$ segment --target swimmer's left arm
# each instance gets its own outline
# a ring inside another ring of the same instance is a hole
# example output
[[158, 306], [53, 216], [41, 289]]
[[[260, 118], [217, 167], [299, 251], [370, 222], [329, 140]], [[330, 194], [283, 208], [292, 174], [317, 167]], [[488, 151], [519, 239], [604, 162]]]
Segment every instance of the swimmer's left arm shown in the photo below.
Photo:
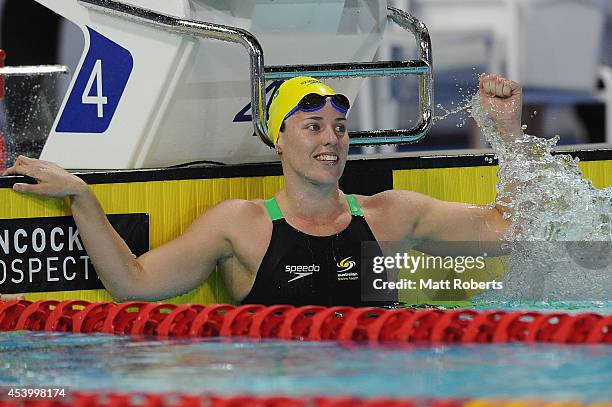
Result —
[[[455, 202], [446, 202], [424, 195], [408, 191], [389, 191], [389, 203], [396, 208], [392, 213], [402, 213], [406, 217], [403, 221], [406, 228], [406, 237], [421, 242], [419, 247], [429, 252], [435, 252], [435, 242], [448, 241], [474, 242], [474, 252], [481, 250], [483, 242], [501, 242], [511, 222], [506, 214], [507, 208], [502, 204], [512, 198], [512, 191], [506, 191], [505, 197], [496, 201], [495, 205], [484, 206]], [[497, 75], [481, 75], [479, 83], [480, 98], [482, 107], [495, 126], [497, 133], [501, 135], [501, 142], [512, 150], [514, 143], [522, 134], [521, 121], [522, 99], [522, 91], [519, 84]]]
[[[465, 247], [466, 254], [478, 254], [482, 251], [485, 242], [503, 242], [504, 235], [511, 222], [503, 217], [504, 208], [499, 206], [485, 206], [439, 200], [417, 192], [402, 190], [389, 190], [378, 195], [383, 203], [381, 213], [394, 214], [392, 222], [383, 217], [384, 229], [393, 231], [390, 235], [396, 238], [414, 242], [417, 248], [431, 254], [438, 254], [443, 255], [449, 253], [440, 253], [437, 242], [447, 242], [451, 241], [468, 243]], [[493, 254], [496, 250], [489, 248], [488, 253]], [[498, 251], [502, 255], [501, 246]]]
[[441, 241], [486, 242], [498, 242], [502, 241], [507, 230], [511, 223], [509, 219], [504, 219], [504, 208], [499, 205], [492, 206], [470, 204], [459, 202], [447, 202], [419, 194], [412, 199], [418, 209], [413, 234], [414, 239], [423, 243]]
[[[472, 242], [477, 241], [486, 241], [497, 242], [502, 240], [510, 224], [508, 209], [504, 204], [510, 200], [513, 194], [512, 185], [505, 185], [504, 197], [496, 199], [495, 205], [482, 206], [456, 202], [446, 202], [422, 195], [415, 200], [421, 203], [422, 210], [415, 228], [415, 236], [426, 241], [443, 241], [448, 240]], [[480, 76], [479, 85], [480, 102], [483, 110], [494, 124], [496, 133], [500, 135], [500, 142], [511, 152], [520, 146], [515, 143], [523, 134], [521, 124], [522, 102], [522, 90], [520, 85], [499, 75], [484, 74]]]

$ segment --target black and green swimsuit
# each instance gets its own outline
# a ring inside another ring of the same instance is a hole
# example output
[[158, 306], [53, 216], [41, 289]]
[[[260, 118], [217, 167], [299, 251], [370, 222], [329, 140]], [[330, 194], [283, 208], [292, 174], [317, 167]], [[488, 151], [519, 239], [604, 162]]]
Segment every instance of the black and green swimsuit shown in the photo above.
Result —
[[361, 243], [365, 241], [376, 242], [375, 238], [365, 219], [357, 199], [351, 195], [345, 195], [353, 218], [348, 227], [339, 233], [331, 236], [311, 236], [288, 225], [274, 197], [265, 201], [265, 206], [273, 222], [273, 231], [268, 248], [257, 273], [253, 287], [241, 303], [271, 305], [275, 304], [306, 305], [345, 305], [356, 306], [367, 305], [362, 299], [362, 283], [365, 290], [372, 286], [371, 282], [364, 281], [361, 268]]

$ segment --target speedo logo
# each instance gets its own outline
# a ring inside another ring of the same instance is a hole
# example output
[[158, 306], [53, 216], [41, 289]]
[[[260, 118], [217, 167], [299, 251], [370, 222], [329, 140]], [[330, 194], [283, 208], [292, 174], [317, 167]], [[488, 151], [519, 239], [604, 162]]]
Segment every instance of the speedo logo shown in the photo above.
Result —
[[314, 264], [310, 265], [285, 265], [285, 272], [296, 276], [289, 280], [287, 282], [292, 282], [301, 278], [309, 276], [316, 272], [320, 271], [320, 266]]
[[338, 271], [338, 273], [345, 272], [353, 268], [356, 264], [356, 262], [351, 260], [352, 256], [350, 256], [337, 263]]

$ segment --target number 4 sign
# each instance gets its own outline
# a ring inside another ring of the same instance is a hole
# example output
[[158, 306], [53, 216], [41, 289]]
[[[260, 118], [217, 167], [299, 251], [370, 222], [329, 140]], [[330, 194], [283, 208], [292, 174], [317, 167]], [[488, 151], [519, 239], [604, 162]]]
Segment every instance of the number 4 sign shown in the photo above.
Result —
[[[82, 95], [82, 104], [93, 104], [97, 106], [97, 118], [104, 118], [103, 105], [108, 104], [108, 98], [103, 95], [102, 63], [101, 59], [97, 59]], [[95, 80], [96, 84], [96, 95], [92, 96], [90, 93]]]
[[126, 49], [104, 36], [88, 27], [90, 42], [89, 48], [57, 125], [55, 132], [102, 133], [107, 130], [113, 117], [126, 86], [133, 67], [133, 59], [131, 53]]

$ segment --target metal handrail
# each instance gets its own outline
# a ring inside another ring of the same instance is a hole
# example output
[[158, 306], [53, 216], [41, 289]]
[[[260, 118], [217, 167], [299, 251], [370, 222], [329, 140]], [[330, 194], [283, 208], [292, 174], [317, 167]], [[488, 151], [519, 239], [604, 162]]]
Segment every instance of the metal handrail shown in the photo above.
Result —
[[199, 37], [237, 43], [244, 46], [248, 50], [250, 58], [251, 95], [252, 103], [252, 120], [255, 132], [266, 145], [274, 147], [273, 143], [267, 134], [267, 113], [265, 107], [265, 86], [263, 49], [254, 35], [246, 30], [234, 27], [179, 18], [112, 0], [77, 0], [82, 4], [89, 8], [98, 10], [107, 13], [174, 32], [193, 35]]
[[68, 67], [64, 65], [38, 65], [34, 66], [8, 66], [0, 67], [0, 76], [21, 76], [42, 75], [65, 74], [71, 73]]
[[[423, 138], [433, 123], [433, 100], [434, 96], [433, 92], [434, 88], [433, 81], [433, 62], [431, 42], [427, 28], [425, 24], [404, 11], [393, 7], [388, 7], [388, 13], [387, 17], [402, 28], [411, 32], [415, 37], [420, 60], [418, 62], [426, 64], [429, 69], [425, 72], [413, 72], [420, 75], [419, 86], [419, 121], [412, 129], [404, 130], [381, 130], [357, 132], [353, 132], [351, 135], [353, 141], [352, 144], [364, 145], [373, 144], [406, 144], [416, 142]], [[375, 143], [368, 142], [376, 139]]]
[[352, 63], [338, 63], [314, 65], [274, 66], [265, 68], [266, 80], [288, 79], [298, 74], [303, 76], [340, 78], [347, 77], [400, 76], [413, 74], [420, 75], [419, 88], [419, 121], [412, 129], [360, 131], [350, 132], [350, 144], [355, 145], [407, 144], [416, 142], [423, 138], [432, 125], [433, 111], [433, 65], [430, 36], [424, 24], [404, 11], [388, 6], [388, 18], [402, 28], [410, 31], [415, 36], [420, 59], [407, 61], [387, 61]]
[[419, 87], [419, 121], [412, 129], [360, 131], [350, 133], [350, 143], [358, 145], [401, 144], [413, 143], [423, 138], [432, 125], [433, 109], [433, 66], [430, 37], [424, 24], [404, 11], [389, 6], [387, 18], [396, 23], [401, 27], [412, 32], [416, 39], [420, 60], [412, 61], [391, 61], [356, 63], [342, 63], [311, 65], [281, 66], [264, 67], [263, 49], [253, 34], [240, 28], [179, 18], [112, 0], [77, 0], [82, 4], [89, 8], [101, 11], [134, 21], [158, 27], [169, 31], [242, 44], [250, 54], [250, 66], [252, 118], [255, 133], [267, 146], [275, 146], [267, 133], [267, 116], [265, 98], [265, 80], [287, 79], [299, 75], [318, 77], [355, 77], [388, 76], [416, 74], [420, 76]]
[[427, 63], [419, 60], [412, 60], [408, 61], [385, 61], [354, 63], [336, 63], [315, 65], [273, 66], [269, 66], [265, 67], [265, 74], [266, 80], [271, 80], [288, 79], [294, 77], [297, 73], [301, 76], [332, 77], [336, 78], [349, 77], [394, 76], [412, 74], [426, 74], [430, 69]]

